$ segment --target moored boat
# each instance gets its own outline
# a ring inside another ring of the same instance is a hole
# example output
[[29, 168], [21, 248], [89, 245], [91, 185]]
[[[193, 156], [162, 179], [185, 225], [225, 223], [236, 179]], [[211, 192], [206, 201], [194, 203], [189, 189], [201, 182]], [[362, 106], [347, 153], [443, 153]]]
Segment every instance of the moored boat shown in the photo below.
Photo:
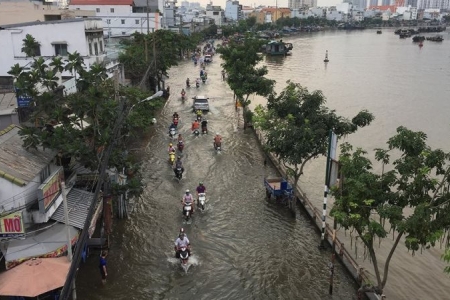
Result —
[[419, 36], [417, 35], [412, 38], [413, 42], [421, 42], [425, 40], [425, 36]]
[[442, 42], [444, 40], [442, 36], [440, 35], [436, 35], [438, 36], [431, 37], [427, 37], [426, 40], [436, 42]]
[[287, 55], [289, 51], [293, 49], [293, 45], [290, 43], [285, 43], [281, 40], [277, 41], [272, 41], [265, 45], [265, 53], [272, 56], [276, 56]]

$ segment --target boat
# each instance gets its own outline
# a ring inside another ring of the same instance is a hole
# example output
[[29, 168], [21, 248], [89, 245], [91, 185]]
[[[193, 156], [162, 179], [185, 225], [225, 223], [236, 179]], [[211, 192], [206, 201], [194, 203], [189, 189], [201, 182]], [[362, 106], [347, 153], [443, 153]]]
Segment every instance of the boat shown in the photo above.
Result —
[[290, 43], [285, 43], [281, 40], [277, 41], [272, 41], [267, 44], [266, 45], [265, 49], [265, 53], [271, 56], [276, 56], [287, 55], [289, 51], [293, 49], [293, 45]]
[[328, 50], [326, 50], [326, 54], [325, 57], [324, 62], [327, 63], [329, 62], [328, 55]]
[[381, 30], [377, 30], [376, 34], [377, 33], [378, 34], [382, 34], [382, 31]]
[[437, 35], [433, 37], [427, 37], [426, 40], [436, 42], [442, 42], [444, 40], [442, 36], [441, 35]]
[[417, 35], [412, 38], [413, 42], [423, 42], [425, 40], [425, 36], [419, 36]]

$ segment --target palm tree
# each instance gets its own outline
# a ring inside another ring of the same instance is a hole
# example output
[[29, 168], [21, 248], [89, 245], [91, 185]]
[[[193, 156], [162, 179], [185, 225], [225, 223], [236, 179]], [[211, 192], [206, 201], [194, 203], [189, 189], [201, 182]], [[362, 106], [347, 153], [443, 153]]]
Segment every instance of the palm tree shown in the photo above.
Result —
[[81, 72], [84, 68], [84, 61], [81, 55], [76, 51], [73, 53], [68, 53], [68, 58], [66, 61], [67, 63], [65, 67], [65, 70], [71, 71], [75, 78], [75, 82], [77, 79], [76, 74]]
[[32, 35], [28, 34], [27, 34], [25, 38], [26, 39], [21, 40], [23, 41], [23, 46], [21, 49], [22, 52], [26, 54], [27, 57], [31, 57], [40, 56], [40, 44]]

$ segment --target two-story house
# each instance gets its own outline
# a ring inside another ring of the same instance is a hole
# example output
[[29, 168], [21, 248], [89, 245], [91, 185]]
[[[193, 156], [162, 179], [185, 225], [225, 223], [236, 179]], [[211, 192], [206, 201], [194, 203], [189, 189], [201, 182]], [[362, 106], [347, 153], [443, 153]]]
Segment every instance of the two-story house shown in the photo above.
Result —
[[96, 16], [101, 18], [103, 22], [104, 35], [111, 37], [128, 36], [136, 32], [145, 33], [148, 31], [152, 32], [159, 29], [165, 28], [164, 21], [160, 13], [164, 11], [164, 1], [160, 0], [133, 0], [71, 0], [68, 8], [75, 10], [90, 10], [96, 12]]
[[60, 223], [65, 223], [62, 189], [62, 181], [66, 182], [67, 186], [65, 190], [68, 207], [69, 221], [72, 245], [77, 241], [79, 230], [83, 228], [87, 218], [89, 208], [94, 200], [93, 193], [72, 187], [77, 175], [73, 173], [65, 177], [63, 167], [59, 166], [57, 153], [49, 149], [24, 149], [18, 126], [12, 125], [0, 132], [0, 249], [5, 257], [6, 267], [8, 269], [30, 258], [62, 255], [66, 249], [66, 228]]

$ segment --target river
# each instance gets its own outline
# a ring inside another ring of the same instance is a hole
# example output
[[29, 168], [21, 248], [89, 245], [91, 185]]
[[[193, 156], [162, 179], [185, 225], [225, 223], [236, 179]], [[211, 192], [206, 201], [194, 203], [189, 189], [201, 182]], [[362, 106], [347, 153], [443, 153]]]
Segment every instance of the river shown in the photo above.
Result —
[[[272, 166], [264, 166], [264, 157], [252, 134], [236, 127], [238, 120], [232, 101], [232, 94], [220, 77], [220, 59], [216, 56], [214, 61], [207, 69], [210, 80], [197, 91], [194, 87], [187, 91], [188, 95], [203, 94], [211, 97], [211, 112], [208, 116], [211, 131], [219, 131], [224, 137], [224, 152], [218, 156], [212, 151], [212, 136], [196, 138], [188, 137], [183, 159], [186, 170], [185, 177], [180, 184], [173, 177], [167, 162], [167, 146], [169, 142], [166, 131], [172, 113], [177, 110], [182, 116], [181, 133], [188, 135], [193, 115], [190, 108], [191, 102], [182, 103], [178, 97], [186, 77], [197, 78], [199, 69], [189, 62], [184, 62], [170, 72], [169, 84], [173, 94], [158, 121], [155, 132], [144, 152], [143, 165], [147, 187], [131, 219], [115, 221], [110, 253], [108, 259], [108, 283], [102, 287], [97, 266], [99, 257], [93, 255], [81, 266], [77, 281], [78, 299], [268, 299], [353, 299], [356, 288], [352, 280], [340, 265], [336, 266], [334, 297], [328, 296], [328, 270], [329, 252], [322, 252], [317, 249], [320, 237], [307, 217], [300, 212], [294, 220], [286, 210], [264, 200], [263, 176], [277, 174]], [[321, 32], [284, 39], [294, 43], [293, 55], [283, 58], [268, 58], [263, 63], [269, 67], [269, 77], [277, 80], [277, 91], [281, 90], [288, 79], [298, 82], [312, 90], [321, 89], [327, 98], [329, 107], [348, 118], [364, 107], [376, 115], [376, 122], [351, 136], [348, 141], [369, 150], [383, 145], [399, 125], [427, 132], [431, 146], [450, 148], [448, 137], [448, 119], [443, 112], [449, 111], [450, 81], [450, 59], [447, 39], [441, 44], [426, 42], [421, 50], [409, 40], [401, 40], [391, 32], [384, 30], [380, 36], [373, 31], [349, 32]], [[433, 255], [417, 254], [414, 259], [403, 249], [399, 249], [393, 258], [393, 265], [408, 260], [408, 269], [393, 267], [386, 292], [390, 299], [430, 299], [428, 292], [435, 292], [433, 299], [444, 299], [449, 287], [436, 251]], [[193, 189], [202, 180], [208, 189], [209, 201], [206, 211], [195, 213], [192, 224], [182, 224], [180, 201], [185, 188]], [[186, 275], [172, 257], [173, 242], [181, 225], [185, 227], [193, 247], [195, 264]], [[320, 158], [307, 166], [300, 184], [317, 206], [321, 206], [324, 162]], [[261, 97], [254, 97], [252, 105], [265, 102]], [[328, 49], [330, 62], [326, 65], [322, 62]], [[417, 294], [406, 296], [408, 290], [417, 290]]]

